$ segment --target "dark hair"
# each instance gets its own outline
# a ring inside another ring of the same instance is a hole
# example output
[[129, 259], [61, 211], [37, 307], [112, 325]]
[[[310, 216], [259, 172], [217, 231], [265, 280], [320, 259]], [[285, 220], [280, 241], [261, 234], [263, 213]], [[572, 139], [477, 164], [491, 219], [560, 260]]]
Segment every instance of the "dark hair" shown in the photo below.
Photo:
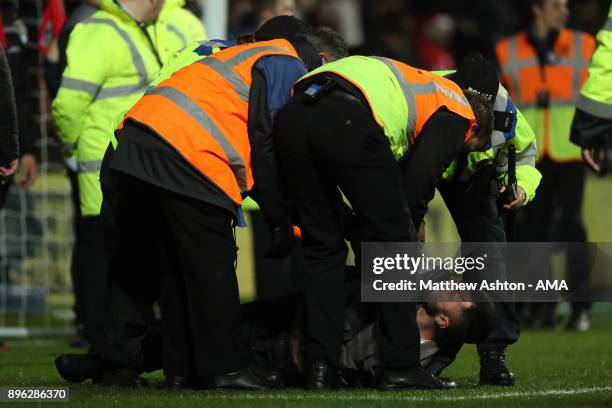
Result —
[[479, 300], [471, 307], [463, 310], [460, 320], [450, 328], [448, 335], [454, 339], [459, 340], [465, 343], [475, 344], [480, 343], [488, 338], [491, 334], [495, 325], [495, 306], [484, 293], [480, 293], [472, 297]]
[[494, 128], [494, 118], [493, 105], [481, 96], [464, 90], [464, 93], [471, 107], [476, 119], [475, 137], [480, 140], [489, 140]]
[[320, 53], [324, 53], [329, 57], [331, 62], [348, 56], [348, 48], [343, 38], [339, 33], [328, 27], [319, 27], [311, 30], [305, 35], [309, 43]]

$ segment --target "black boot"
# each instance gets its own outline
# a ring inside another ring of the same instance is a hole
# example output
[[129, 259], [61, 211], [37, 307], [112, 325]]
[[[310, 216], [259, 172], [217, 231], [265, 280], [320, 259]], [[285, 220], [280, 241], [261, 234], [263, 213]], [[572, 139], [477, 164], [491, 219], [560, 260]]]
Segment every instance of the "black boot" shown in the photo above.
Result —
[[61, 377], [70, 382], [75, 383], [81, 383], [89, 379], [96, 381], [99, 381], [103, 371], [103, 366], [101, 361], [96, 354], [83, 354], [79, 355], [71, 354], [64, 354], [56, 358], [55, 362], [56, 368]]
[[514, 384], [514, 374], [506, 367], [505, 360], [505, 356], [504, 352], [492, 351], [488, 351], [480, 354], [480, 385], [488, 385], [511, 386]]
[[383, 369], [378, 379], [377, 388], [384, 390], [419, 389], [435, 389], [442, 390], [455, 388], [456, 384], [452, 380], [442, 379], [431, 374], [425, 370], [420, 366], [407, 370], [397, 370]]
[[306, 388], [310, 390], [316, 390], [337, 389], [339, 386], [339, 379], [337, 369], [327, 363], [325, 360], [319, 359], [313, 361], [307, 368], [306, 377]]
[[243, 370], [218, 376], [208, 378], [203, 382], [204, 388], [221, 389], [261, 390], [269, 389], [270, 385], [261, 377], [250, 368], [248, 368]]

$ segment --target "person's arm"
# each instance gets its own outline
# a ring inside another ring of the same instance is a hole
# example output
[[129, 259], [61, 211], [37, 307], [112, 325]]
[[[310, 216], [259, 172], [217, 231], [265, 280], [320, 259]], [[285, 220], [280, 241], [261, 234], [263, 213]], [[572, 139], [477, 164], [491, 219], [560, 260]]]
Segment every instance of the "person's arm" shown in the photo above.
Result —
[[0, 113], [0, 152], [0, 176], [7, 177], [15, 172], [19, 155], [18, 126], [17, 114], [15, 101], [14, 90], [9, 66], [4, 49], [0, 46]]
[[536, 166], [537, 152], [536, 137], [533, 131], [520, 111], [517, 110], [517, 121], [514, 138], [510, 139], [499, 153], [502, 157], [497, 160], [505, 165], [506, 167], [498, 170], [505, 180], [507, 173], [507, 158], [508, 146], [512, 143], [516, 148], [516, 169], [517, 185], [522, 192], [515, 202], [507, 204], [506, 208], [517, 209], [533, 200], [542, 177]]
[[[91, 105], [96, 98], [98, 92], [106, 78], [113, 60], [107, 53], [112, 44], [107, 44], [108, 36], [101, 32], [101, 30], [114, 30], [110, 26], [95, 24], [90, 25], [81, 23], [75, 27], [70, 36], [66, 53], [67, 57], [67, 65], [62, 77], [61, 85], [57, 96], [52, 105], [53, 116], [58, 136], [64, 145], [64, 152], [68, 157], [75, 149]], [[103, 37], [105, 41], [98, 40]]]
[[444, 110], [439, 110], [428, 120], [406, 158], [399, 161], [404, 177], [405, 192], [412, 215], [415, 227], [419, 227], [428, 208], [428, 203], [433, 199], [435, 192], [435, 187], [444, 171], [461, 152], [463, 148], [465, 136], [469, 127], [469, 121], [454, 113]]
[[291, 96], [291, 88], [295, 82], [307, 72], [304, 66], [299, 60], [292, 57], [284, 56], [263, 57], [255, 66], [253, 70], [253, 79], [250, 92], [249, 103], [248, 130], [251, 147], [252, 166], [255, 185], [250, 195], [259, 205], [267, 221], [271, 224], [288, 222], [288, 216], [286, 200], [282, 190], [273, 137], [273, 121], [278, 111], [287, 103]]
[[288, 254], [294, 242], [293, 231], [290, 222], [287, 201], [282, 190], [274, 143], [273, 130], [273, 121], [279, 110], [289, 101], [293, 84], [306, 73], [306, 68], [300, 60], [287, 56], [268, 56], [259, 60], [253, 68], [252, 81], [249, 98], [248, 127], [254, 183], [250, 196], [258, 203], [266, 221], [271, 230], [271, 246], [266, 253], [267, 256], [284, 256]]
[[36, 142], [39, 136], [37, 127], [32, 119], [35, 115], [36, 107], [31, 80], [26, 70], [22, 69], [26, 65], [25, 42], [18, 35], [14, 34], [6, 37], [13, 51], [7, 55], [8, 62], [12, 72], [13, 85], [18, 119], [18, 127], [20, 154], [20, 176], [17, 181], [18, 185], [23, 188], [29, 188], [34, 182], [38, 173], [38, 165], [35, 153], [36, 147]]

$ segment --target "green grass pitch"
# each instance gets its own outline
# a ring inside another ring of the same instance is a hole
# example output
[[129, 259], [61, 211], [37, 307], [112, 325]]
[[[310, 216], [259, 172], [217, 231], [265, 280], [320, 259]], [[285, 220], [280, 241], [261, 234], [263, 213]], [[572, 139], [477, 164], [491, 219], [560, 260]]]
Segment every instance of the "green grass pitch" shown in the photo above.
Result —
[[[70, 405], [78, 407], [201, 407], [212, 408], [217, 407], [258, 408], [269, 407], [316, 408], [405, 407], [451, 407], [455, 408], [470, 407], [538, 407], [612, 407], [612, 313], [595, 315], [593, 329], [587, 333], [573, 333], [562, 330], [552, 331], [525, 331], [519, 342], [508, 351], [508, 361], [517, 378], [517, 386], [507, 388], [478, 386], [478, 363], [475, 349], [472, 345], [463, 349], [457, 362], [444, 373], [460, 384], [458, 389], [445, 392], [418, 391], [406, 392], [381, 392], [373, 390], [352, 390], [332, 392], [307, 392], [300, 390], [282, 390], [263, 392], [166, 391], [159, 388], [162, 378], [159, 372], [145, 376], [152, 382], [149, 387], [135, 390], [94, 385], [90, 383], [80, 385], [66, 384], [55, 372], [53, 360], [56, 355], [69, 351], [66, 339], [45, 339], [7, 340], [7, 349], [0, 352], [0, 387], [70, 386]], [[26, 405], [11, 403], [10, 407], [25, 406], [48, 406], [38, 403]]]

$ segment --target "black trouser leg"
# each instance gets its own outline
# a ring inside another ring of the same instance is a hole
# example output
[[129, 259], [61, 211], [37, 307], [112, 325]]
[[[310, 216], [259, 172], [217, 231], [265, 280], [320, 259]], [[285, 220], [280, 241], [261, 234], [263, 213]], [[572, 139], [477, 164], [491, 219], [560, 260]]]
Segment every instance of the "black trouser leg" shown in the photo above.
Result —
[[[582, 163], [568, 163], [559, 165], [560, 177], [563, 181], [559, 186], [559, 205], [561, 209], [561, 239], [568, 242], [583, 243], [587, 241], [586, 231], [583, 222], [582, 206], [583, 204], [586, 167]], [[575, 295], [583, 299], [589, 296], [588, 276], [590, 269], [588, 265], [588, 254], [586, 245], [572, 245], [566, 254], [567, 258], [568, 282], [571, 289], [576, 290]], [[572, 312], [576, 313], [590, 309], [592, 303], [583, 301], [572, 302]]]
[[100, 351], [104, 338], [104, 326], [108, 284], [107, 258], [104, 245], [104, 236], [99, 215], [94, 217], [81, 217], [81, 233], [79, 248], [81, 262], [78, 262], [81, 278], [80, 293], [86, 318], [86, 332], [93, 351]]
[[67, 174], [71, 187], [71, 199], [74, 210], [74, 219], [73, 223], [74, 229], [74, 243], [72, 253], [70, 271], [73, 288], [74, 298], [74, 303], [75, 321], [78, 334], [84, 338], [87, 338], [86, 325], [86, 318], [84, 309], [83, 288], [84, 283], [83, 278], [83, 260], [80, 254], [80, 245], [82, 230], [82, 221], [80, 207], [80, 196], [77, 173], [67, 168]]
[[[519, 242], [546, 242], [550, 241], [550, 233], [555, 207], [556, 190], [559, 184], [553, 163], [546, 159], [541, 162], [537, 166], [542, 175], [542, 179], [538, 188], [534, 200], [521, 210], [517, 219], [517, 237]], [[537, 323], [537, 322], [544, 323], [548, 320], [552, 320], [552, 315], [556, 307], [556, 303], [546, 302], [533, 302], [531, 303], [525, 303], [521, 305], [523, 309], [521, 314], [526, 324]], [[541, 271], [542, 277], [552, 278], [552, 272], [550, 268], [550, 260], [542, 260]]]
[[115, 365], [143, 370], [155, 369], [161, 365], [161, 354], [151, 350], [160, 350], [157, 346], [149, 347], [149, 342], [141, 340], [158, 333], [159, 329], [154, 317], [153, 306], [160, 294], [160, 271], [167, 267], [164, 249], [158, 245], [156, 238], [163, 233], [162, 222], [155, 195], [145, 184], [131, 177], [114, 173], [114, 185], [103, 184], [105, 199], [102, 214], [107, 230], [107, 248], [109, 255], [109, 292], [106, 306], [105, 347], [102, 351], [103, 358]]
[[[363, 241], [393, 242], [414, 240], [414, 228], [403, 192], [400, 170], [390, 151], [388, 141], [370, 114], [356, 100], [345, 97], [340, 91], [324, 97], [314, 106], [306, 106], [294, 98], [279, 116], [276, 127], [277, 147], [283, 172], [289, 179], [287, 184], [295, 203], [299, 224], [302, 229], [305, 263], [306, 356], [311, 359], [324, 359], [334, 365], [338, 362], [343, 330], [344, 270], [347, 250], [343, 238], [342, 217], [337, 186], [342, 190], [358, 216]], [[418, 365], [419, 340], [415, 317], [415, 305], [411, 303], [381, 304], [381, 337], [380, 348], [383, 365], [389, 368], [404, 369]]]
[[[441, 183], [438, 188], [454, 220], [462, 242], [506, 242], [503, 220], [498, 211], [495, 197], [485, 191], [475, 188], [466, 194], [464, 185], [452, 185]], [[478, 345], [478, 349], [480, 353], [487, 351], [503, 351], [507, 346], [516, 342], [520, 334], [520, 326], [515, 309], [515, 304], [510, 302], [496, 302], [496, 324], [493, 332], [487, 341]], [[498, 276], [487, 276], [482, 278], [493, 280], [498, 279], [505, 280], [505, 264], [501, 253], [496, 255], [489, 253], [488, 263], [492, 262], [494, 256], [497, 256], [496, 267], [490, 269], [498, 272]]]
[[[238, 332], [240, 316], [240, 303], [237, 279], [235, 271], [236, 247], [232, 225], [232, 216], [227, 211], [203, 202], [169, 193], [159, 196], [164, 219], [169, 232], [166, 242], [173, 242], [175, 258], [171, 256], [171, 264], [175, 264], [176, 268], [166, 270], [164, 277], [164, 301], [162, 305], [162, 320], [174, 319], [188, 325], [188, 330], [164, 331], [164, 343], [188, 342], [193, 354], [197, 375], [204, 377], [220, 375], [244, 369], [248, 366], [248, 356]], [[183, 298], [179, 302], [178, 293]]]

